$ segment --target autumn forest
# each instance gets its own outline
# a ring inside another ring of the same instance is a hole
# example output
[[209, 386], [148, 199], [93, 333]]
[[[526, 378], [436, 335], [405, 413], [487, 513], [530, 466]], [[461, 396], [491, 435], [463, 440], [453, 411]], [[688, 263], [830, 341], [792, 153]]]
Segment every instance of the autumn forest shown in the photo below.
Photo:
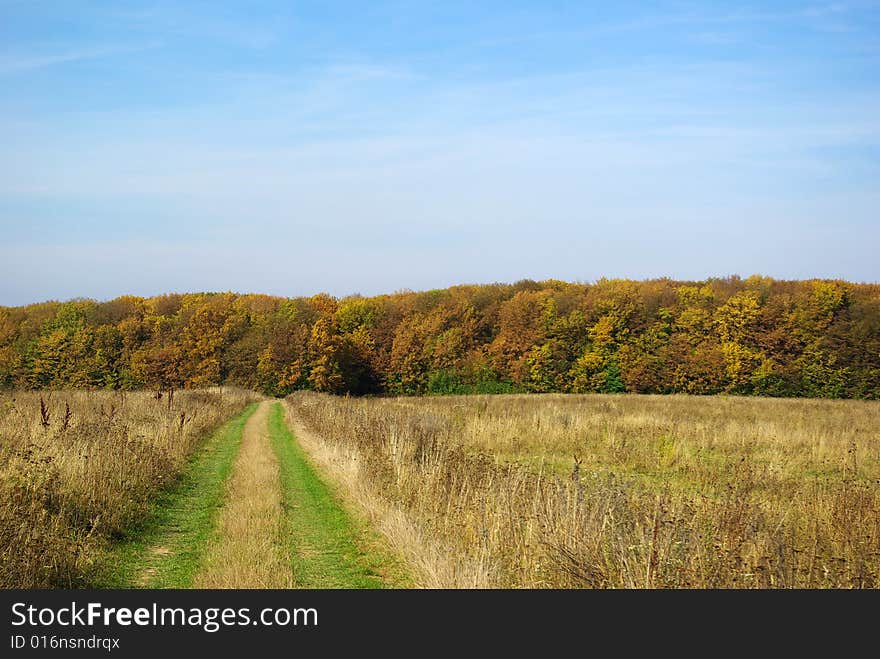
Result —
[[227, 293], [165, 295], [148, 299], [127, 296], [106, 302], [79, 300], [0, 308], [0, 385], [7, 388], [175, 389], [233, 384], [280, 396], [299, 389], [356, 394], [556, 392], [722, 393], [801, 397], [880, 398], [880, 285], [821, 280], [780, 281], [754, 276], [719, 278], [702, 282], [601, 280], [593, 284], [523, 281], [512, 284], [458, 286], [442, 290], [337, 299], [324, 294], [295, 299]]

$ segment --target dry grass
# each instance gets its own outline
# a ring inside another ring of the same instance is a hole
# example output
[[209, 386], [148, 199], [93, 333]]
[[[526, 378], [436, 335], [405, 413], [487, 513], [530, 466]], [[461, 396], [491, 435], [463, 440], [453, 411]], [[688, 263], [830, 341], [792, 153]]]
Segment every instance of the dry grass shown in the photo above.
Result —
[[409, 568], [415, 586], [423, 588], [479, 588], [488, 584], [485, 566], [430, 535], [408, 510], [385, 497], [376, 487], [356, 446], [347, 442], [328, 441], [307, 429], [289, 403], [286, 407], [286, 420], [300, 444], [324, 475], [332, 480], [350, 508], [360, 511], [385, 540], [388, 549], [403, 560]]
[[371, 508], [373, 519], [400, 517], [397, 541], [428, 585], [536, 587], [734, 587], [872, 588], [880, 585], [880, 405], [876, 402], [667, 396], [517, 396], [381, 399], [345, 399], [298, 393], [288, 399], [293, 415], [310, 430], [307, 446], [351, 482], [360, 482], [362, 508]]
[[245, 427], [240, 451], [227, 487], [226, 503], [222, 511], [214, 537], [207, 549], [203, 567], [196, 577], [194, 586], [198, 588], [289, 588], [293, 586], [292, 575], [284, 544], [285, 534], [278, 461], [269, 442], [267, 427], [269, 403], [264, 401], [248, 421]]
[[66, 587], [88, 585], [107, 544], [145, 518], [155, 493], [173, 481], [207, 432], [258, 398], [254, 393], [227, 388], [210, 390], [177, 392], [172, 407], [149, 392], [4, 392], [0, 396], [0, 588]]

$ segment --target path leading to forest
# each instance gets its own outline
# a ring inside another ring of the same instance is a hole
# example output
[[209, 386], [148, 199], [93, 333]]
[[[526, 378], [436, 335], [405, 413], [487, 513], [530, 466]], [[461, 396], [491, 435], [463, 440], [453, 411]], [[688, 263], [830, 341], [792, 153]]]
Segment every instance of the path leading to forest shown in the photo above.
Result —
[[240, 449], [233, 472], [227, 485], [226, 501], [193, 586], [200, 588], [290, 588], [294, 584], [287, 557], [284, 514], [278, 461], [269, 441], [267, 424], [270, 402], [262, 402], [244, 427]]
[[135, 537], [111, 552], [112, 573], [108, 577], [108, 586], [159, 588], [381, 588], [389, 586], [386, 565], [397, 561], [367, 538], [374, 536], [361, 522], [354, 520], [318, 473], [285, 424], [283, 403], [266, 401], [245, 411], [217, 431], [193, 459], [176, 487], [160, 499], [150, 524]]

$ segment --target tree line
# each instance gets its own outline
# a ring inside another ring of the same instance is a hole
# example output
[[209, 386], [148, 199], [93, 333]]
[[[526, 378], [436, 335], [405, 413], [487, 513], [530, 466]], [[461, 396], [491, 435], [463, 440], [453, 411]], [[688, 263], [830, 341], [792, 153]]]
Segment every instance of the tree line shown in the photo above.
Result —
[[525, 392], [626, 392], [865, 398], [880, 399], [880, 285], [832, 280], [782, 281], [760, 276], [743, 279], [735, 276], [698, 282], [609, 280], [586, 283], [524, 280], [513, 284], [466, 285], [437, 290], [339, 299], [323, 294], [301, 299], [227, 293], [172, 294], [149, 298], [126, 296], [103, 303], [86, 299], [0, 308], [0, 388], [40, 388], [171, 389], [233, 384], [280, 396], [301, 389], [354, 394], [439, 394]]

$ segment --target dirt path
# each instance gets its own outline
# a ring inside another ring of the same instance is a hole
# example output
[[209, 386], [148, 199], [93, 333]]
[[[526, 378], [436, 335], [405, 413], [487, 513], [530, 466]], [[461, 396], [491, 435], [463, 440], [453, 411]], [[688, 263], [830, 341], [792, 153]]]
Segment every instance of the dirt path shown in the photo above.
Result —
[[201, 569], [195, 578], [193, 585], [198, 588], [289, 588], [294, 586], [286, 549], [286, 529], [278, 461], [270, 443], [267, 430], [267, 423], [271, 402], [262, 402], [244, 428], [240, 451], [227, 488], [226, 503], [220, 515], [214, 537], [208, 546]]

